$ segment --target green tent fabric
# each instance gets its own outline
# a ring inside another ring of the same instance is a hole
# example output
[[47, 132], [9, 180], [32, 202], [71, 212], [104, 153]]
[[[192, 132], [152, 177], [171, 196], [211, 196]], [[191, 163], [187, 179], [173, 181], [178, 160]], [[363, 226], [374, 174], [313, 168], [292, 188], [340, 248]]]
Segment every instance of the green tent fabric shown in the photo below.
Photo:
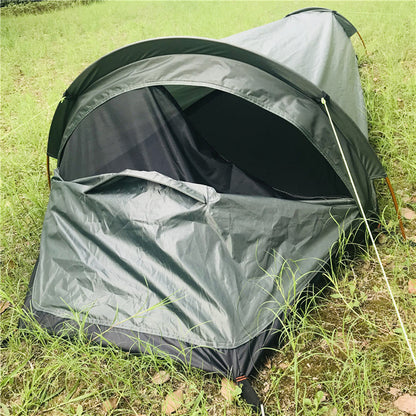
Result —
[[39, 259], [32, 276], [26, 304], [40, 323], [54, 333], [75, 324], [77, 315], [85, 319], [88, 334], [103, 334], [103, 340], [133, 352], [147, 351], [150, 347], [207, 370], [239, 377], [250, 375], [267, 347], [275, 344], [289, 306], [316, 278], [330, 257], [341, 235], [357, 227], [361, 217], [327, 116], [319, 100], [325, 96], [365, 212], [372, 216], [377, 209], [373, 180], [386, 175], [368, 141], [365, 109], [355, 55], [349, 37], [356, 32], [354, 26], [337, 13], [326, 9], [304, 9], [275, 22], [219, 41], [199, 38], [161, 38], [136, 43], [108, 54], [90, 66], [70, 85], [56, 111], [49, 135], [48, 154], [58, 159], [42, 233]]
[[281, 21], [273, 22], [267, 25], [225, 38], [224, 41], [250, 50], [265, 56], [286, 66], [304, 77], [324, 91], [334, 100], [357, 125], [362, 133], [367, 137], [367, 122], [366, 111], [356, 61], [356, 57], [349, 39], [356, 31], [353, 25], [336, 12], [329, 12], [325, 9], [313, 9], [309, 12], [293, 13]]
[[[42, 246], [32, 298], [33, 306], [38, 310], [64, 317], [69, 317], [68, 304], [77, 311], [88, 310], [88, 322], [109, 326], [115, 320], [122, 322], [118, 327], [157, 336], [161, 335], [199, 346], [222, 348], [235, 348], [247, 342], [270, 325], [273, 320], [305, 287], [328, 258], [328, 241], [338, 241], [339, 227], [348, 228], [358, 213], [351, 200], [299, 202], [273, 198], [220, 194], [210, 187], [176, 181], [155, 172], [125, 171], [119, 174], [109, 174], [67, 183], [56, 176], [41, 242]], [[151, 210], [136, 209], [150, 202]], [[68, 211], [78, 214], [68, 219]], [[168, 306], [159, 305], [168, 298]]]

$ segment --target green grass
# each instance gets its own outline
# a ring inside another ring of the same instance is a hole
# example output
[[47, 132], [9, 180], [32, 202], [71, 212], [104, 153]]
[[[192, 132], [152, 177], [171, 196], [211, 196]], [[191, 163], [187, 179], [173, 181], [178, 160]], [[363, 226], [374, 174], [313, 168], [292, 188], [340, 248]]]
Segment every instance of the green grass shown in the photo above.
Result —
[[99, 0], [44, 0], [40, 1], [26, 0], [3, 0], [0, 2], [6, 6], [8, 6], [1, 9], [2, 16], [16, 16], [26, 14], [38, 14], [52, 12], [57, 10], [66, 8], [71, 7], [76, 7], [82, 5], [89, 4]]
[[[161, 413], [161, 404], [166, 394], [179, 388], [185, 388], [185, 403], [177, 414], [198, 415], [247, 415], [250, 411], [241, 403], [227, 403], [220, 394], [220, 378], [150, 355], [135, 357], [111, 348], [102, 348], [88, 342], [82, 335], [72, 341], [48, 335], [39, 327], [24, 331], [16, 329], [30, 275], [37, 257], [43, 217], [48, 199], [45, 158], [48, 131], [56, 104], [71, 81], [88, 65], [103, 55], [126, 44], [151, 37], [174, 35], [187, 35], [219, 38], [281, 18], [293, 10], [312, 5], [333, 8], [352, 21], [366, 41], [368, 56], [356, 35], [352, 39], [357, 53], [368, 112], [371, 142], [379, 155], [397, 192], [401, 207], [416, 207], [416, 147], [416, 89], [415, 2], [260, 2], [119, 2], [114, 1], [69, 8], [38, 15], [3, 16], [1, 23], [1, 239], [2, 273], [0, 297], [13, 305], [1, 315], [1, 335], [10, 341], [1, 352], [1, 410], [4, 414], [97, 415], [106, 413], [101, 404], [110, 397], [119, 399], [117, 408], [107, 412], [116, 415], [156, 415]], [[404, 393], [416, 394], [416, 372], [412, 364], [372, 250], [367, 249], [352, 259], [345, 257], [340, 267], [333, 271], [333, 289], [310, 303], [306, 315], [294, 318], [286, 328], [286, 347], [274, 352], [259, 372], [255, 384], [271, 415], [317, 415], [337, 411], [337, 415], [397, 415], [389, 389], [393, 387]], [[416, 278], [416, 248], [404, 243], [397, 234], [398, 222], [385, 184], [378, 183], [381, 218], [389, 237], [379, 247], [398, 304], [413, 344], [416, 350], [416, 296], [407, 294], [407, 280]], [[168, 371], [171, 377], [167, 383], [160, 385], [151, 384], [151, 376], [159, 370]], [[416, 222], [405, 221], [407, 235], [416, 236]]]

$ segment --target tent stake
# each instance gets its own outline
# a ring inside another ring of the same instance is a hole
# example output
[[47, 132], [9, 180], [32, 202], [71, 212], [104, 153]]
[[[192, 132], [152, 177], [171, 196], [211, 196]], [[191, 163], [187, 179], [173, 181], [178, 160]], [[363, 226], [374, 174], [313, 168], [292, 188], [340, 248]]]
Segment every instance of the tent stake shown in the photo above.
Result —
[[401, 233], [402, 235], [404, 240], [407, 240], [403, 224], [396, 197], [392, 186], [390, 181], [387, 175], [385, 179], [389, 189], [394, 205], [397, 215], [399, 222]]
[[367, 56], [368, 56], [368, 52], [364, 41], [362, 37], [358, 31], [357, 29], [356, 32], [360, 39], [363, 45]]

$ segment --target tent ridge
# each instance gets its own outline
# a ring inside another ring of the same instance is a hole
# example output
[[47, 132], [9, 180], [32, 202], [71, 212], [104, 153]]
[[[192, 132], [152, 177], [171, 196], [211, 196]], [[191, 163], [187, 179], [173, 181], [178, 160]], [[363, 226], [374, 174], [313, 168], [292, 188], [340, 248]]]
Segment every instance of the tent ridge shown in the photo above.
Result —
[[[155, 80], [146, 79], [145, 81], [140, 80], [138, 83], [132, 84], [123, 88], [118, 87], [113, 93], [106, 92], [94, 105], [85, 109], [77, 124], [73, 125], [69, 124], [65, 130], [57, 157], [60, 161], [62, 153], [67, 141], [80, 122], [93, 111], [109, 100], [130, 91], [137, 89], [160, 85], [191, 85], [210, 88], [230, 93], [254, 104], [264, 109], [282, 117], [305, 133], [307, 129], [303, 129], [287, 112], [281, 112], [277, 113], [271, 106], [265, 104], [256, 98], [240, 92], [234, 88], [227, 87], [218, 82], [218, 83], [203, 81], [182, 80], [178, 78], [174, 80], [159, 78]], [[303, 97], [318, 103], [320, 98], [313, 97], [296, 89]], [[64, 99], [72, 101], [77, 97], [68, 92]], [[106, 76], [111, 78], [112, 72], [98, 81], [105, 81]], [[128, 65], [135, 65], [135, 62]], [[149, 60], [144, 60], [140, 62], [145, 62]], [[94, 82], [90, 88], [94, 86]]]
[[348, 37], [350, 37], [358, 31], [353, 24], [341, 14], [334, 10], [318, 7], [307, 7], [288, 14], [284, 17], [287, 18], [299, 14], [303, 13], [312, 12], [327, 12], [333, 14], [336, 19], [340, 25], [341, 25]]
[[[169, 55], [169, 53], [153, 51], [149, 56], [145, 56], [131, 60], [123, 64], [119, 54], [131, 56], [134, 52], [129, 49], [143, 49], [147, 46], [152, 48], [161, 47], [167, 48], [171, 46], [170, 52], [175, 55], [182, 54], [186, 55], [198, 53], [209, 56], [239, 60], [266, 72], [290, 86], [307, 97], [312, 98], [317, 90], [315, 86], [303, 77], [284, 65], [263, 55], [219, 40], [195, 37], [163, 37], [137, 42], [116, 50], [99, 59], [83, 71], [72, 83], [65, 92], [73, 97], [77, 97], [88, 89], [96, 82], [120, 68], [136, 62], [157, 57]], [[62, 137], [62, 122], [68, 120], [68, 114], [72, 109], [72, 104], [68, 107], [69, 101], [63, 101], [57, 107], [49, 133], [48, 148], [48, 155], [57, 158]], [[111, 57], [115, 62], [111, 63], [112, 68], [101, 75], [94, 69], [101, 64], [105, 67]], [[182, 41], [190, 41], [192, 45], [187, 45]], [[302, 87], [296, 84], [301, 80]], [[58, 142], [58, 149], [56, 149], [57, 144], [54, 142]], [[294, 78], [293, 82], [288, 78]]]

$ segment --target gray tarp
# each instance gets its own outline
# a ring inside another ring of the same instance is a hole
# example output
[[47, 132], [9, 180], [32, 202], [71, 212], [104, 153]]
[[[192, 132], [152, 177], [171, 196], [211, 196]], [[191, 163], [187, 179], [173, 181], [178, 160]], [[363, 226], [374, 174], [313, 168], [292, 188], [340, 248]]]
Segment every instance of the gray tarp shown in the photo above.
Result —
[[241, 345], [254, 337], [273, 321], [295, 293], [300, 293], [328, 257], [330, 247], [337, 242], [340, 228], [347, 229], [358, 214], [352, 199], [324, 201], [291, 201], [272, 198], [220, 194], [210, 187], [177, 181], [157, 173], [126, 170], [122, 173], [101, 175], [71, 182], [63, 181], [56, 171], [42, 233], [40, 256], [33, 287], [33, 306], [38, 310], [62, 317], [71, 317], [71, 313], [88, 313], [88, 322], [110, 326], [116, 323], [117, 327], [176, 339], [197, 345], [231, 348]]

